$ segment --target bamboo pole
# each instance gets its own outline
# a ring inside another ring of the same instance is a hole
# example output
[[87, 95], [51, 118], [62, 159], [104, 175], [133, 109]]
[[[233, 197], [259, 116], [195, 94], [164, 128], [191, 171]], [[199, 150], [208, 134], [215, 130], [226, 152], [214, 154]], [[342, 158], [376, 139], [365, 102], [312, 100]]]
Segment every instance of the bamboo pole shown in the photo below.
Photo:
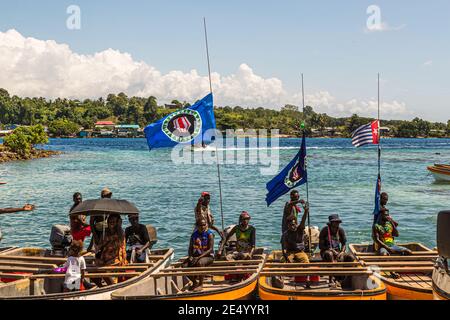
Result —
[[199, 276], [204, 275], [208, 276], [236, 274], [253, 274], [257, 272], [257, 268], [253, 269], [241, 270], [231, 270], [209, 271], [181, 271], [169, 273], [164, 273], [150, 274], [149, 277], [153, 277], [160, 278], [158, 277], [179, 276]]
[[334, 263], [330, 262], [320, 262], [316, 263], [266, 263], [264, 267], [264, 268], [283, 267], [289, 268], [302, 267], [327, 267], [325, 266], [337, 267], [341, 266], [342, 267], [360, 266], [364, 265], [360, 262], [338, 262]]
[[[409, 257], [419, 256], [438, 255], [438, 252], [436, 251], [412, 251], [412, 255], [409, 255]], [[364, 252], [360, 253], [355, 254], [359, 257], [375, 256], [379, 256], [377, 253], [373, 252]]]
[[158, 273], [171, 273], [180, 271], [180, 272], [185, 270], [190, 272], [191, 271], [210, 271], [208, 270], [217, 271], [238, 270], [254, 270], [258, 268], [258, 266], [209, 266], [207, 267], [197, 267], [177, 268], [169, 268], [160, 270]]
[[432, 261], [438, 258], [438, 256], [426, 256], [420, 255], [422, 256], [373, 256], [361, 257], [360, 260], [365, 262], [368, 261]]
[[[262, 263], [264, 261], [262, 260], [241, 260], [237, 261], [214, 261], [212, 265], [215, 266], [224, 265], [256, 265], [256, 266]], [[184, 263], [182, 262], [175, 262], [177, 263], [173, 263], [169, 266], [177, 267], [175, 266], [180, 266]]]

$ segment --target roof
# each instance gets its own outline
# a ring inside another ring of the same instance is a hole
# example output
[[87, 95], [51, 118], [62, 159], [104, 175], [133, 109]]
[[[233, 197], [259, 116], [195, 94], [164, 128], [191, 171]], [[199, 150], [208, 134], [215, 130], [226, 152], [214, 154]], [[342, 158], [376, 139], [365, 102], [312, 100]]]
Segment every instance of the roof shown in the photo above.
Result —
[[117, 125], [114, 127], [121, 129], [138, 129], [141, 127], [138, 125], [125, 124], [123, 125]]
[[96, 125], [115, 125], [114, 122], [110, 121], [99, 121], [94, 124]]

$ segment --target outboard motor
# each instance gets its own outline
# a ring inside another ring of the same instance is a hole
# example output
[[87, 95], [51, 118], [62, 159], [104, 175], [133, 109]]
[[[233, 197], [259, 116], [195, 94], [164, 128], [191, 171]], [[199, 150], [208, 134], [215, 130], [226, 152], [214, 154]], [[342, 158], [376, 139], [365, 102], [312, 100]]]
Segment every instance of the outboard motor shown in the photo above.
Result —
[[72, 241], [72, 237], [70, 227], [65, 225], [54, 225], [51, 230], [50, 239], [50, 243], [52, 247], [52, 253], [51, 251], [52, 256], [66, 256], [68, 250], [67, 248], [71, 245]]

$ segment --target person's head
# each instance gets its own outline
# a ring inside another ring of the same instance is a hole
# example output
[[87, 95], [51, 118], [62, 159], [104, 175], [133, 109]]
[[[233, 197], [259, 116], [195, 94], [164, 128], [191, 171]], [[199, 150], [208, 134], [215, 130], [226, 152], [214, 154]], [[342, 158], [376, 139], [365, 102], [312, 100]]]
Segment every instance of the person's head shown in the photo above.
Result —
[[70, 215], [70, 225], [71, 229], [76, 230], [80, 228], [82, 224], [82, 221], [80, 215]]
[[73, 201], [75, 205], [77, 205], [81, 203], [82, 201], [82, 196], [80, 192], [77, 192], [73, 194]]
[[207, 226], [207, 221], [205, 219], [201, 218], [197, 220], [196, 223], [197, 230], [200, 232], [202, 232], [206, 231], [208, 227]]
[[120, 227], [121, 223], [121, 219], [119, 214], [113, 214], [109, 215], [109, 216], [107, 220], [108, 228], [111, 231], [117, 230]]
[[287, 223], [288, 230], [292, 231], [296, 231], [297, 229], [297, 223], [296, 219], [294, 215], [289, 215], [291, 216], [288, 216], [286, 221]]
[[112, 197], [112, 193], [109, 189], [105, 187], [101, 192], [101, 198], [110, 198]]
[[210, 202], [210, 193], [208, 192], [202, 192], [201, 197], [203, 206], [204, 205], [208, 205]]
[[131, 214], [133, 215], [129, 215], [128, 218], [131, 225], [131, 226], [136, 227], [139, 225], [139, 216], [136, 214]]
[[380, 214], [379, 219], [383, 224], [389, 220], [389, 210], [385, 208], [381, 208], [380, 210]]
[[328, 224], [332, 230], [337, 230], [342, 222], [342, 220], [340, 219], [338, 214], [333, 214], [329, 216], [328, 220], [329, 220]]
[[248, 212], [246, 211], [242, 211], [241, 215], [240, 213], [239, 222], [240, 226], [246, 228], [249, 224], [249, 222], [251, 218]]
[[299, 200], [300, 196], [298, 191], [296, 190], [292, 190], [290, 193], [290, 197], [291, 201], [295, 201]]
[[380, 197], [380, 201], [381, 205], [385, 206], [387, 204], [388, 200], [388, 194], [386, 192], [382, 192], [384, 193], [381, 193]]
[[79, 257], [83, 248], [83, 242], [81, 241], [73, 240], [69, 248], [68, 255], [69, 256], [75, 257]]

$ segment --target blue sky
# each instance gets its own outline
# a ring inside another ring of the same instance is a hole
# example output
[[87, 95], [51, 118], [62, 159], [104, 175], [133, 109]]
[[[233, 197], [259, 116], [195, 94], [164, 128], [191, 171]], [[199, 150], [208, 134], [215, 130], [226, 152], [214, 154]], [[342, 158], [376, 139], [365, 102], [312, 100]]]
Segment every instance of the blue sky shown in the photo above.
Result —
[[[450, 2], [446, 0], [424, 1], [380, 1], [348, 0], [343, 3], [336, 1], [208, 1], [129, 1], [125, 2], [101, 1], [43, 1], [3, 1], [0, 10], [0, 33], [15, 28], [22, 36], [43, 40], [54, 40], [58, 43], [69, 45], [71, 51], [78, 54], [91, 55], [111, 48], [131, 55], [134, 61], [142, 61], [158, 70], [163, 75], [175, 70], [188, 74], [193, 68], [203, 77], [207, 72], [205, 59], [202, 18], [207, 17], [212, 69], [223, 77], [235, 74], [241, 64], [246, 63], [256, 75], [264, 79], [278, 78], [286, 94], [276, 102], [267, 100], [266, 107], [277, 108], [284, 103], [298, 103], [299, 76], [302, 71], [305, 75], [306, 92], [317, 97], [309, 100], [320, 105], [317, 110], [338, 115], [352, 112], [350, 105], [359, 104], [364, 105], [376, 99], [376, 73], [382, 73], [382, 100], [391, 106], [396, 102], [407, 110], [403, 113], [387, 112], [386, 117], [410, 119], [417, 116], [430, 120], [443, 121], [450, 119], [450, 40]], [[366, 31], [367, 7], [374, 4], [380, 7], [382, 21], [388, 30], [373, 32]], [[66, 29], [67, 8], [72, 3], [81, 8], [81, 30]], [[259, 103], [236, 96], [236, 104], [255, 106]], [[231, 104], [229, 92], [216, 103]], [[320, 93], [328, 92], [332, 101], [323, 102]], [[235, 95], [242, 95], [243, 91], [237, 91]]]

